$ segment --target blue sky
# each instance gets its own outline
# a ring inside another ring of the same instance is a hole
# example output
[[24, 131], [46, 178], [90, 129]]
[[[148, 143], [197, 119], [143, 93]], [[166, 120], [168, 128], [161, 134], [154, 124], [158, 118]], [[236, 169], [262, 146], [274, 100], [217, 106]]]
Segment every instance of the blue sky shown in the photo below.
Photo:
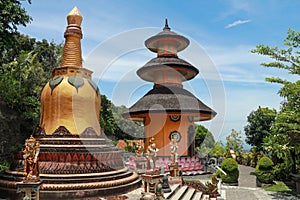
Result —
[[32, 0], [32, 4], [22, 3], [33, 19], [32, 23], [19, 29], [23, 33], [39, 39], [45, 39], [59, 43], [64, 42], [63, 34], [66, 27], [66, 16], [74, 6], [78, 7], [83, 16], [82, 28], [84, 36], [82, 42], [82, 47], [84, 62], [84, 67], [94, 71], [94, 80], [98, 82], [102, 94], [106, 95], [117, 105], [123, 104], [128, 107], [152, 88], [152, 84], [141, 80], [135, 75], [135, 71], [156, 55], [147, 50], [143, 44], [144, 40], [157, 33], [163, 28], [165, 18], [169, 19], [169, 25], [172, 30], [185, 36], [191, 41], [191, 45], [178, 56], [195, 65], [200, 71], [199, 75], [193, 80], [185, 84], [185, 88], [192, 92], [204, 102], [215, 110], [219, 114], [214, 119], [203, 124], [211, 130], [217, 139], [224, 141], [232, 129], [243, 131], [248, 114], [260, 106], [279, 109], [282, 99], [276, 94], [281, 85], [264, 82], [265, 77], [276, 76], [294, 78], [280, 70], [260, 67], [260, 63], [269, 60], [265, 57], [249, 53], [258, 44], [267, 44], [271, 46], [282, 46], [288, 28], [293, 28], [297, 31], [300, 24], [300, 16], [299, 11], [300, 1], [294, 0], [285, 1], [279, 0], [253, 0], [249, 1], [235, 0], [204, 1], [194, 0], [179, 1], [137, 0], [128, 1], [120, 0], [115, 1], [87, 0], [83, 1], [75, 0], [50, 0]]

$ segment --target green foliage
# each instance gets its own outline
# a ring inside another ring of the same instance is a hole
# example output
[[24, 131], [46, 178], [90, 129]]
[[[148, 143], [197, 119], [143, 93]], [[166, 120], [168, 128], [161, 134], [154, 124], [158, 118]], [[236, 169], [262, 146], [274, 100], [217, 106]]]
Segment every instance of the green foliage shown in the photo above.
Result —
[[[3, 63], [0, 72], [0, 100], [6, 102], [9, 107], [19, 112], [24, 119], [29, 121], [28, 125], [32, 123], [32, 127], [28, 127], [29, 135], [38, 125], [40, 102], [39, 100], [40, 94], [50, 75], [50, 71], [54, 66], [49, 66], [53, 62], [57, 62], [56, 58], [51, 53], [51, 49], [55, 48], [54, 52], [58, 52], [63, 48], [59, 45], [49, 44], [45, 41], [41, 43], [31, 39], [32, 50], [28, 52], [24, 51], [20, 47], [18, 55], [13, 55], [16, 56], [14, 60], [8, 63]], [[47, 51], [48, 56], [42, 56], [40, 49]], [[19, 36], [20, 39], [29, 38], [26, 36]], [[6, 59], [6, 60], [11, 59], [11, 57]]]
[[288, 160], [284, 160], [284, 162], [276, 164], [274, 167], [274, 174], [275, 180], [285, 180], [289, 179], [290, 174], [292, 166], [292, 163], [287, 161]]
[[262, 188], [267, 191], [278, 192], [291, 192], [291, 190], [284, 182], [280, 181], [276, 181], [275, 184], [268, 187]]
[[257, 163], [262, 157], [264, 155], [258, 152], [256, 153], [252, 153], [252, 157], [250, 162], [250, 166], [254, 168], [257, 166]]
[[105, 95], [101, 95], [101, 103], [100, 120], [100, 124], [102, 128], [103, 128], [106, 135], [110, 138], [114, 140], [127, 139], [143, 138], [144, 134], [143, 133], [143, 127], [141, 123], [137, 123], [130, 120], [124, 119], [121, 114], [128, 109], [124, 106], [115, 106]]
[[239, 163], [246, 166], [250, 166], [251, 158], [249, 153], [243, 153], [239, 155], [238, 160]]
[[101, 95], [101, 102], [100, 119], [100, 124], [101, 128], [103, 128], [105, 133], [108, 137], [114, 135], [114, 134], [117, 130], [117, 127], [114, 120], [113, 116], [112, 107], [113, 107], [112, 103], [105, 95]]
[[215, 144], [215, 142], [213, 134], [205, 127], [201, 125], [195, 124], [195, 143], [196, 151], [194, 151], [198, 154], [199, 153], [204, 154], [208, 154], [214, 146]]
[[274, 164], [273, 162], [269, 157], [265, 156], [263, 157], [258, 161], [257, 166], [256, 168], [260, 170], [272, 170]]
[[144, 130], [143, 123], [139, 122], [134, 122], [131, 120], [126, 119], [122, 117], [122, 114], [126, 111], [128, 111], [128, 108], [127, 108], [123, 105], [119, 106], [114, 106], [113, 109], [113, 113], [114, 119], [117, 125], [119, 130], [118, 131], [120, 134], [121, 132], [123, 136], [119, 139], [128, 138], [136, 139], [139, 138], [144, 138]]
[[244, 152], [239, 155], [237, 159], [239, 164], [240, 164], [253, 167], [254, 169], [256, 166], [259, 159], [260, 161], [260, 158], [264, 155], [260, 152], [258, 152], [257, 153], [256, 148], [252, 147], [254, 148], [251, 148], [250, 152]]
[[10, 165], [9, 162], [5, 161], [6, 160], [1, 160], [0, 163], [0, 171], [8, 169]]
[[30, 16], [27, 14], [25, 9], [21, 7], [21, 4], [19, 0], [1, 0], [0, 3], [0, 51], [2, 55], [5, 54], [7, 47], [11, 48], [15, 45], [16, 41], [13, 36], [17, 31], [17, 26], [20, 25], [24, 26], [32, 20]]
[[226, 147], [228, 149], [233, 149], [237, 156], [242, 150], [243, 148], [243, 143], [244, 143], [242, 139], [241, 138], [241, 131], [238, 132], [235, 130], [233, 128], [231, 134], [226, 137], [226, 142], [227, 140]]
[[270, 136], [266, 137], [263, 145], [266, 150], [271, 153], [274, 158], [280, 158], [276, 160], [284, 160], [292, 163], [291, 172], [296, 173], [299, 168], [299, 164], [297, 167], [297, 160], [299, 160], [300, 151], [300, 147], [299, 143], [300, 139], [300, 85], [299, 77], [300, 73], [300, 55], [299, 51], [300, 43], [300, 31], [296, 32], [292, 29], [289, 29], [284, 44], [285, 48], [271, 47], [264, 45], [259, 45], [251, 52], [267, 56], [275, 61], [268, 63], [263, 63], [260, 65], [267, 67], [273, 67], [285, 70], [290, 74], [293, 74], [297, 81], [293, 82], [277, 77], [267, 78], [266, 80], [270, 82], [283, 84], [282, 88], [278, 92], [284, 99], [280, 112], [277, 115], [273, 125], [271, 128], [271, 132]]
[[221, 178], [221, 173], [222, 173], [218, 168], [216, 171], [216, 176], [219, 178]]
[[234, 183], [238, 182], [239, 172], [238, 168], [238, 164], [234, 159], [230, 158], [227, 158], [222, 162], [221, 167], [227, 174], [228, 175], [224, 175], [222, 172], [221, 175], [222, 181], [225, 183]]
[[220, 141], [216, 143], [215, 144], [213, 148], [209, 153], [210, 155], [218, 158], [219, 157], [224, 157], [226, 153], [226, 150], [223, 144], [222, 145], [222, 141], [221, 143]]
[[275, 109], [263, 108], [259, 106], [259, 107], [256, 111], [252, 111], [247, 118], [247, 120], [248, 124], [244, 127], [244, 129], [246, 136], [246, 142], [251, 145], [256, 147], [257, 151], [259, 151], [263, 150], [262, 144], [263, 142], [263, 138], [264, 138], [270, 135], [271, 130], [270, 130], [272, 125], [274, 122], [276, 115], [276, 111]]
[[52, 68], [57, 66], [63, 49], [61, 45], [57, 45], [54, 43], [48, 43], [47, 40], [37, 41], [33, 38], [19, 34], [17, 31], [18, 24], [24, 26], [31, 21], [31, 17], [26, 13], [25, 9], [21, 7], [20, 1], [16, 0], [2, 0], [0, 3], [0, 25], [0, 50], [1, 54], [0, 65], [0, 101], [4, 101], [9, 107], [18, 112], [27, 122], [27, 124], [31, 124], [31, 127], [25, 127], [24, 132], [31, 134], [33, 130], [38, 124], [40, 101], [39, 103], [40, 93], [50, 76]]
[[272, 183], [274, 179], [273, 164], [274, 166], [274, 164], [271, 159], [266, 156], [264, 156], [258, 161], [255, 172], [258, 180], [263, 183]]
[[125, 139], [124, 141], [126, 145], [124, 149], [124, 150], [128, 152], [135, 153], [138, 147], [136, 142], [132, 142], [132, 144], [129, 143], [131, 142]]

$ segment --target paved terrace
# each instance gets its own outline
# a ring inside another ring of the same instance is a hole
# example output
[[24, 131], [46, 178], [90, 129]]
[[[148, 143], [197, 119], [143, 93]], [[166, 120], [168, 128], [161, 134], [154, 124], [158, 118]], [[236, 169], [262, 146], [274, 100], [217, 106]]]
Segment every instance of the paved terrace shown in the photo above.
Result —
[[266, 191], [261, 188], [256, 187], [256, 178], [254, 174], [254, 168], [247, 166], [239, 165], [240, 176], [239, 177], [239, 186], [222, 186], [222, 189], [224, 189], [226, 193], [226, 200], [278, 200], [299, 200], [300, 198], [300, 197], [296, 197], [285, 193], [279, 193]]

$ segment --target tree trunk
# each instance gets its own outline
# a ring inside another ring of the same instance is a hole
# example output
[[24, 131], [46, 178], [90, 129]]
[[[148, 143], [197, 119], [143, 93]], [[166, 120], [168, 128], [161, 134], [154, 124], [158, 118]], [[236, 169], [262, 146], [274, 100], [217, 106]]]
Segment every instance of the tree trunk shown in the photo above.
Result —
[[296, 153], [294, 149], [290, 151], [290, 153], [292, 160], [292, 173], [296, 174], [297, 173], [296, 164]]

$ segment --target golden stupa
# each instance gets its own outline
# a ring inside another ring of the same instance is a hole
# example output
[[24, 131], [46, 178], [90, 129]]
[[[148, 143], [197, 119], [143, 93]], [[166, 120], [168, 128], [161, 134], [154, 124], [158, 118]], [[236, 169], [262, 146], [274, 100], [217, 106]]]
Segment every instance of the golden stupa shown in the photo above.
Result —
[[100, 134], [99, 116], [100, 112], [100, 93], [98, 87], [91, 79], [92, 71], [82, 68], [81, 46], [80, 41], [82, 38], [81, 24], [82, 20], [82, 16], [76, 6], [68, 15], [67, 18], [68, 25], [64, 35], [66, 39], [63, 56], [62, 64], [53, 70], [52, 79], [47, 83], [42, 92], [41, 97], [41, 110], [40, 125], [44, 130], [46, 134], [53, 134], [58, 127], [63, 126], [72, 134], [80, 134], [84, 132], [86, 128], [93, 128], [96, 133]]
[[[39, 159], [39, 165], [40, 179], [42, 183], [39, 190], [40, 198], [44, 200], [61, 199], [79, 199], [92, 197], [99, 197], [122, 194], [141, 186], [141, 181], [138, 175], [124, 166], [122, 156], [123, 152], [106, 139], [104, 133], [101, 133], [99, 119], [100, 115], [100, 92], [97, 86], [91, 79], [92, 71], [86, 69], [82, 67], [81, 47], [80, 41], [82, 37], [81, 27], [82, 17], [76, 6], [67, 16], [68, 25], [64, 34], [65, 42], [62, 64], [53, 70], [51, 80], [44, 86], [41, 96], [41, 112], [40, 127], [34, 136], [40, 144]], [[16, 154], [10, 169], [0, 174], [0, 198], [20, 199], [22, 195], [18, 192], [18, 182], [23, 181], [23, 158], [22, 151]]]

